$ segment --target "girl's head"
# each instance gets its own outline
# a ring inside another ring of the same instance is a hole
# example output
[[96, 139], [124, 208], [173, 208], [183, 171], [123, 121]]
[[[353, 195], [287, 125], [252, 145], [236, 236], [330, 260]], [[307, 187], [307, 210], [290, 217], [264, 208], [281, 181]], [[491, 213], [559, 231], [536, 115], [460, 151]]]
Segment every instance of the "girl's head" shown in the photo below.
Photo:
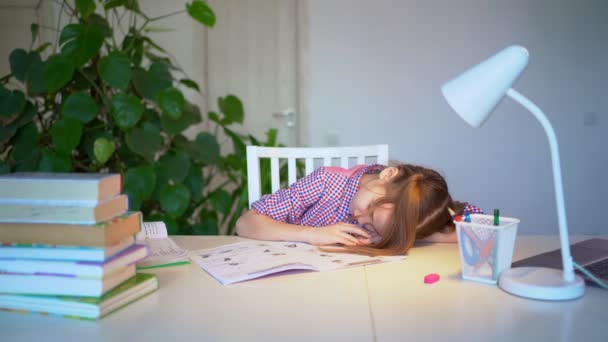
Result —
[[386, 168], [376, 176], [361, 180], [360, 188], [353, 198], [350, 204], [350, 212], [360, 225], [376, 238], [371, 247], [355, 247], [360, 252], [371, 254], [403, 254], [411, 248], [415, 240], [424, 238], [438, 231], [453, 230], [453, 223], [448, 208], [452, 208], [459, 212], [460, 203], [456, 209], [449, 193], [447, 184], [444, 178], [436, 171], [416, 165], [402, 164]]

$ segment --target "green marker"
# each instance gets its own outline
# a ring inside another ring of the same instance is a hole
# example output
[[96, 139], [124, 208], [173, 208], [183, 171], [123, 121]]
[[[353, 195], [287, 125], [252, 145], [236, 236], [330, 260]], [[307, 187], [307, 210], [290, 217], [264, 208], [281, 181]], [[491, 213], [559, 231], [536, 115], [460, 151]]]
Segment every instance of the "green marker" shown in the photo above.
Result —
[[497, 226], [499, 225], [499, 209], [494, 209], [494, 225]]

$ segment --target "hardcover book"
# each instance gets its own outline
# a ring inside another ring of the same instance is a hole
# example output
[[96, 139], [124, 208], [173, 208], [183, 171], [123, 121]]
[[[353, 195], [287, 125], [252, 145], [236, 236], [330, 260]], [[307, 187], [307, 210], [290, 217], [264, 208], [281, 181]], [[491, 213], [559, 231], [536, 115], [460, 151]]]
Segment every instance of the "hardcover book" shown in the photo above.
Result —
[[0, 223], [0, 242], [8, 243], [27, 244], [40, 244], [77, 246], [108, 247], [116, 244], [126, 237], [137, 234], [140, 231], [142, 216], [140, 212], [128, 212], [123, 215], [92, 225], [62, 224], [30, 223]]
[[95, 320], [103, 317], [155, 291], [158, 287], [156, 275], [143, 273], [138, 273], [104, 295], [99, 297], [57, 296], [29, 295], [0, 294], [0, 309], [12, 311], [38, 313], [62, 316], [68, 318]]
[[0, 198], [7, 199], [48, 200], [56, 200], [89, 201], [94, 202], [101, 201], [117, 196], [121, 191], [121, 174], [80, 173], [48, 173], [39, 172], [35, 173], [16, 173], [0, 175]]
[[32, 244], [24, 244], [4, 243], [0, 245], [0, 258], [25, 259], [53, 260], [84, 261], [104, 261], [114, 255], [126, 249], [132, 245], [135, 240], [133, 236], [128, 236], [116, 244], [109, 247], [96, 247], [74, 246], [54, 245]]
[[121, 268], [133, 264], [147, 256], [147, 248], [143, 245], [135, 244], [104, 261], [70, 261], [48, 260], [23, 259], [7, 258], [0, 258], [0, 272], [26, 274], [52, 274], [56, 275], [95, 278], [100, 279], [112, 273]]
[[37, 274], [0, 273], [0, 293], [29, 294], [56, 295], [85, 296], [83, 297], [99, 297], [128, 279], [135, 275], [135, 265], [130, 265], [116, 270], [102, 278], [97, 278], [70, 276], [55, 274], [47, 274], [43, 273]]
[[67, 224], [94, 224], [111, 219], [117, 216], [124, 214], [128, 209], [128, 200], [127, 195], [122, 194], [100, 202], [76, 201], [44, 201], [22, 200], [12, 200], [0, 199], [0, 222], [44, 223]]

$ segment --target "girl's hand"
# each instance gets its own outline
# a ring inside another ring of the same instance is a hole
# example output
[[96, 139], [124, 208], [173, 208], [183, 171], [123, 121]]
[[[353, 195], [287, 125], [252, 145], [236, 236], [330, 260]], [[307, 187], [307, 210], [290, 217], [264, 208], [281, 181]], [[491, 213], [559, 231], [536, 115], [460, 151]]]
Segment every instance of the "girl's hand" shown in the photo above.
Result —
[[382, 238], [379, 234], [375, 229], [366, 229], [364, 226], [363, 230], [367, 232], [368, 236], [369, 237], [361, 237], [357, 240], [359, 240], [359, 245], [374, 245], [378, 243]]
[[370, 239], [370, 235], [363, 229], [355, 225], [341, 222], [332, 225], [306, 229], [307, 238], [306, 241], [314, 245], [325, 245], [340, 244], [348, 246], [355, 246], [364, 244], [362, 241]]

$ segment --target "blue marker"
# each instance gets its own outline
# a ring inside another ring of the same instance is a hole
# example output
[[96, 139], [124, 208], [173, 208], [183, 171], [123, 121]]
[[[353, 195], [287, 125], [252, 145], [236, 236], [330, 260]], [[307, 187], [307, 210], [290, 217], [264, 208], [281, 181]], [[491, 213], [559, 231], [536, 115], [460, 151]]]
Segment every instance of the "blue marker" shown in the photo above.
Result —
[[470, 213], [468, 212], [465, 213], [465, 217], [464, 221], [468, 223], [471, 223], [471, 220]]

